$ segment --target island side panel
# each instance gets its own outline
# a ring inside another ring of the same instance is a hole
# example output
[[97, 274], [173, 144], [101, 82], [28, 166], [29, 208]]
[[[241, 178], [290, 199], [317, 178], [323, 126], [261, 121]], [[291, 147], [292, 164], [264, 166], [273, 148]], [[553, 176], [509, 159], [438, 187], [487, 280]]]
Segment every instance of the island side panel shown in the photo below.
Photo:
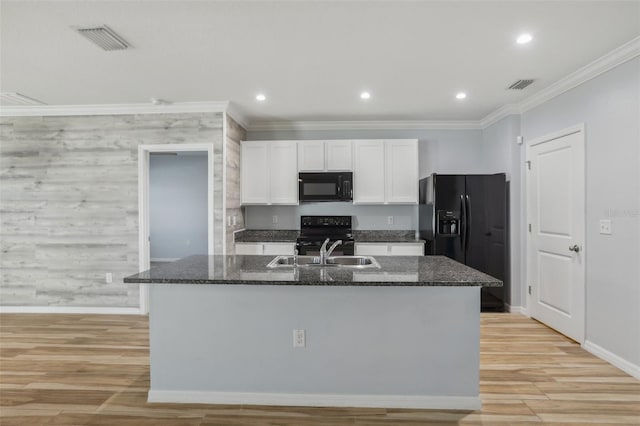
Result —
[[[238, 403], [251, 403], [243, 393], [276, 395], [269, 403], [287, 405], [286, 398], [278, 399], [277, 395], [331, 395], [376, 396], [384, 407], [384, 396], [407, 396], [454, 397], [468, 397], [460, 407], [444, 403], [446, 408], [469, 408], [468, 402], [479, 396], [479, 287], [393, 287], [152, 284], [150, 297], [151, 381], [150, 399], [179, 402], [235, 402], [233, 394], [238, 393]], [[293, 329], [304, 329], [306, 333], [306, 348], [293, 348]], [[296, 405], [316, 405], [308, 398], [296, 401]], [[426, 408], [424, 401], [405, 405]], [[389, 406], [402, 404], [389, 400]]]

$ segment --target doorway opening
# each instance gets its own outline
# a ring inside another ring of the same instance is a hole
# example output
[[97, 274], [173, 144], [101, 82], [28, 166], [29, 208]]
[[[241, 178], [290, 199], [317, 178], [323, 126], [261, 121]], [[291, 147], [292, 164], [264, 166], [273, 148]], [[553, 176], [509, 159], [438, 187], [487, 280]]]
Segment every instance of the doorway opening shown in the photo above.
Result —
[[[139, 145], [139, 271], [150, 269], [151, 265], [175, 260], [194, 254], [214, 254], [213, 197], [213, 146], [206, 144], [168, 144], [164, 145]], [[148, 285], [140, 284], [140, 309], [143, 314], [148, 313]]]

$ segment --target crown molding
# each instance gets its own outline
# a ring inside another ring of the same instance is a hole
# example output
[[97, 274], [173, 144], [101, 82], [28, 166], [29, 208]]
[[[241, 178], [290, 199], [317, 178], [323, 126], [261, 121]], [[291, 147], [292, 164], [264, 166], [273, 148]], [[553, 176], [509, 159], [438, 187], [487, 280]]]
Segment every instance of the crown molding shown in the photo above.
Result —
[[486, 116], [479, 121], [480, 125], [480, 128], [484, 129], [496, 123], [506, 117], [510, 115], [519, 114], [521, 113], [519, 106], [516, 104], [508, 104], [499, 108]]
[[486, 116], [480, 120], [481, 128], [484, 129], [510, 115], [517, 114], [521, 114], [542, 104], [561, 94], [566, 92], [624, 63], [640, 55], [640, 37], [637, 37], [611, 51], [581, 68], [543, 89], [535, 93], [516, 104], [508, 104], [501, 107]]
[[226, 112], [229, 105], [229, 101], [218, 101], [216, 102], [189, 102], [155, 105], [149, 103], [141, 104], [106, 104], [84, 105], [40, 105], [18, 106], [0, 106], [0, 116], [6, 117], [29, 116], [72, 116], [95, 115], [119, 115], [142, 114], [190, 113]]
[[419, 130], [434, 129], [432, 130], [471, 129], [476, 130], [481, 128], [478, 120], [444, 120], [440, 121], [430, 120], [402, 120], [396, 121], [381, 120], [377, 121], [275, 121], [271, 122], [267, 121], [249, 123], [247, 130], [256, 131], [313, 130], [408, 130], [410, 129]]
[[522, 113], [534, 108], [551, 99], [588, 81], [640, 55], [640, 36], [639, 36], [622, 45], [574, 72], [518, 103], [517, 107], [520, 113]]
[[249, 122], [247, 118], [240, 110], [236, 104], [232, 102], [229, 102], [227, 108], [226, 113], [237, 123], [246, 130], [250, 127]]

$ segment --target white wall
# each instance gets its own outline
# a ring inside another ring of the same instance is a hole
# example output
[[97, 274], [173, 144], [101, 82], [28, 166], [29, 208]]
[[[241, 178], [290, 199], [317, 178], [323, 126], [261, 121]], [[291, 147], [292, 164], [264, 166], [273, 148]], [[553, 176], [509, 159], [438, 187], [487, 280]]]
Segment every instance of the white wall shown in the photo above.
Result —
[[516, 144], [516, 139], [520, 134], [520, 115], [511, 115], [484, 129], [482, 135], [482, 162], [484, 166], [483, 173], [506, 173], [509, 191], [510, 267], [510, 285], [508, 289], [507, 302], [513, 307], [520, 307], [525, 305], [521, 265], [521, 235], [520, 231], [522, 227], [520, 189], [524, 147]]
[[208, 254], [207, 187], [208, 169], [207, 152], [188, 152], [175, 155], [150, 154], [149, 184], [150, 254], [152, 259], [182, 258], [194, 254]]
[[[482, 144], [482, 130], [419, 130], [344, 130], [322, 131], [291, 130], [285, 131], [248, 131], [246, 140], [317, 140], [348, 139], [394, 139], [411, 138], [419, 140], [419, 177], [426, 177], [433, 173], [483, 173], [483, 165], [481, 160]], [[299, 218], [300, 214], [357, 215], [354, 229], [394, 229], [398, 230], [417, 229], [417, 206], [355, 206], [344, 203], [318, 203], [298, 206], [276, 206], [272, 207], [250, 206], [246, 208], [247, 229], [299, 229]], [[394, 225], [388, 225], [387, 216], [394, 216]], [[272, 215], [278, 215], [278, 224], [272, 224]]]
[[[586, 239], [585, 243], [586, 265], [586, 340], [640, 367], [640, 57], [629, 61], [523, 114], [521, 118], [522, 133], [527, 141], [581, 123], [585, 123], [586, 151]], [[599, 235], [599, 219], [611, 219], [613, 235]]]

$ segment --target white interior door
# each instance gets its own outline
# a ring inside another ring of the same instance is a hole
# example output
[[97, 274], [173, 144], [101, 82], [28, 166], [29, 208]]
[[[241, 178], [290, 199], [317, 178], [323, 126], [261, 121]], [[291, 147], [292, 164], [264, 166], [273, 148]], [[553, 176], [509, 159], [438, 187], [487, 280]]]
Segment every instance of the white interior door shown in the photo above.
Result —
[[585, 328], [585, 212], [584, 135], [583, 129], [573, 129], [556, 136], [533, 141], [527, 147], [527, 203], [529, 229], [528, 236], [528, 257], [529, 313], [535, 318], [582, 344], [584, 340]]

